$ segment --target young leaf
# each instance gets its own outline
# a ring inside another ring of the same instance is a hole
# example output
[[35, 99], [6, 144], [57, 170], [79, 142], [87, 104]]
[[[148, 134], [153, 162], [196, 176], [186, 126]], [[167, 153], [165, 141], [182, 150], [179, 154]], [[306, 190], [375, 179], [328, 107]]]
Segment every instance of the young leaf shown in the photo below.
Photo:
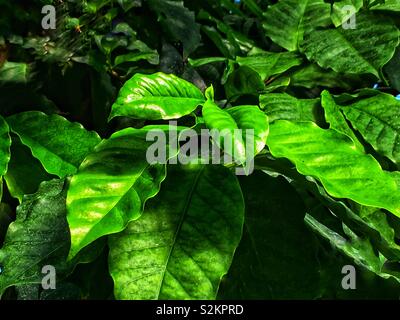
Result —
[[331, 23], [330, 14], [331, 9], [329, 4], [324, 2], [323, 0], [305, 0], [301, 1], [295, 0], [282, 0], [268, 8], [264, 15], [265, 19], [263, 25], [267, 35], [276, 43], [282, 47], [290, 51], [297, 51], [305, 33], [321, 26], [327, 26]]
[[[71, 243], [70, 258], [76, 255], [81, 249], [102, 236], [122, 231], [130, 221], [137, 219], [141, 214], [145, 201], [157, 194], [161, 183], [165, 177], [165, 164], [151, 164], [146, 157], [146, 152], [153, 143], [147, 140], [147, 133], [154, 127], [139, 129], [128, 128], [115, 133], [108, 139], [99, 144], [92, 153], [87, 156], [80, 167], [76, 175], [72, 177], [69, 188], [67, 198], [68, 221], [71, 233]], [[158, 132], [163, 134], [168, 126], [158, 128]], [[160, 146], [167, 148], [168, 144]]]
[[141, 219], [130, 223], [125, 232], [109, 237], [110, 252], [109, 259], [110, 271], [115, 283], [115, 295], [117, 299], [215, 299], [221, 278], [227, 273], [235, 250], [241, 238], [244, 215], [244, 206], [240, 188], [235, 176], [227, 169], [222, 166], [201, 166], [169, 167], [168, 176], [159, 195], [148, 203]]
[[43, 113], [35, 111], [31, 111], [14, 115], [7, 118], [9, 124], [12, 131], [19, 136], [23, 144], [30, 148], [34, 157], [40, 161], [48, 173], [56, 175], [61, 178], [67, 175], [75, 173], [80, 164], [88, 153], [100, 142], [100, 138], [96, 133], [85, 130], [82, 125], [76, 123], [72, 123], [60, 116], [56, 115], [47, 115]]
[[243, 141], [246, 142], [247, 136], [249, 134], [251, 134], [245, 130], [254, 130], [253, 136], [254, 142], [254, 151], [256, 155], [264, 149], [269, 131], [269, 124], [268, 117], [260, 110], [258, 106], [253, 106], [249, 105], [247, 106], [238, 106], [227, 109], [226, 108], [226, 112], [233, 118], [236, 123], [238, 127], [242, 132]]
[[175, 119], [191, 113], [199, 105], [205, 101], [204, 97], [200, 90], [194, 85], [171, 74], [157, 73], [152, 75], [135, 74], [131, 79], [126, 82], [122, 88], [116, 101], [113, 105], [109, 120], [118, 116], [126, 116], [141, 119], [151, 120], [166, 119]]
[[219, 134], [219, 139], [215, 141], [220, 149], [224, 149], [226, 145], [225, 152], [231, 156], [242, 164], [246, 162], [246, 157], [245, 142], [241, 135], [236, 134], [239, 128], [236, 122], [230, 114], [224, 110], [221, 109], [215, 102], [211, 100], [207, 100], [203, 106], [203, 115], [206, 126], [211, 130], [216, 130]]
[[312, 122], [294, 123], [284, 120], [278, 120], [270, 126], [270, 133], [267, 143], [273, 156], [289, 158], [295, 165], [300, 174], [312, 176], [320, 180], [327, 191], [333, 197], [350, 199], [364, 205], [384, 208], [400, 217], [400, 195], [399, 184], [390, 172], [383, 171], [379, 164], [373, 157], [358, 150], [351, 139], [347, 136], [333, 129], [323, 130]]
[[397, 28], [390, 19], [380, 17], [364, 13], [357, 15], [356, 29], [346, 29], [339, 27], [335, 29], [315, 30], [307, 35], [303, 44], [305, 53], [308, 59], [315, 61], [323, 68], [332, 68], [335, 72], [356, 73], [370, 73], [379, 78], [380, 69], [389, 61], [394, 54], [395, 50], [399, 43], [399, 32]]

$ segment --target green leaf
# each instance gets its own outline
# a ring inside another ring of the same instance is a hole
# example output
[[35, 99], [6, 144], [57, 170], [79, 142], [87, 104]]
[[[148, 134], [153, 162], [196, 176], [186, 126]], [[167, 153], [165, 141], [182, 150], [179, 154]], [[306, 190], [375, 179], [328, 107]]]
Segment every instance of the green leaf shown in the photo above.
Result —
[[271, 123], [276, 120], [305, 121], [316, 121], [320, 113], [320, 99], [298, 99], [286, 93], [272, 93], [260, 95], [260, 107], [263, 109]]
[[9, 131], [9, 127], [4, 118], [0, 116], [0, 178], [7, 172], [8, 164], [10, 160], [11, 155], [10, 154], [11, 139]]
[[[154, 142], [146, 140], [148, 132], [155, 128], [150, 126], [142, 129], [128, 128], [115, 133], [108, 139], [99, 144], [92, 153], [88, 155], [80, 167], [76, 175], [72, 177], [69, 188], [67, 198], [68, 221], [71, 232], [71, 244], [70, 257], [74, 256], [83, 248], [95, 240], [105, 235], [122, 231], [129, 222], [140, 217], [144, 204], [148, 198], [153, 197], [158, 191], [161, 183], [165, 177], [165, 164], [156, 163], [151, 165], [147, 158], [147, 151]], [[158, 133], [167, 135], [168, 126], [156, 127]]]
[[7, 232], [4, 244], [0, 251], [0, 263], [3, 267], [3, 271], [0, 275], [0, 296], [7, 287], [14, 285], [41, 283], [43, 276], [42, 272], [42, 267], [46, 265], [51, 265], [55, 266], [58, 274], [64, 270], [63, 262], [65, 261], [68, 251], [69, 239], [68, 228], [65, 216], [65, 194], [64, 181], [58, 180], [54, 180], [49, 182], [44, 182], [37, 193], [33, 195], [25, 196], [23, 203], [17, 208], [17, 218], [15, 222], [11, 223]]
[[152, 10], [156, 12], [158, 16], [158, 20], [161, 25], [170, 38], [175, 41], [182, 41], [183, 45], [184, 54], [187, 58], [201, 43], [200, 27], [195, 20], [195, 14], [184, 6], [184, 1], [154, 0], [149, 0], [148, 4]]
[[390, 82], [390, 86], [398, 91], [400, 91], [400, 75], [398, 71], [400, 67], [400, 49], [398, 46], [394, 55], [390, 61], [385, 65], [383, 69], [388, 78], [389, 82]]
[[360, 132], [364, 139], [373, 146], [376, 150], [396, 163], [400, 165], [400, 103], [394, 96], [385, 93], [381, 93], [372, 97], [365, 98], [346, 106], [342, 106], [341, 109], [346, 117], [355, 129]]
[[371, 7], [370, 6], [370, 10], [379, 10], [390, 11], [399, 12], [400, 10], [400, 1], [398, 0], [386, 0], [384, 1], [379, 2]]
[[303, 39], [304, 34], [318, 27], [327, 26], [331, 23], [330, 12], [331, 10], [330, 5], [322, 0], [306, 0], [302, 1], [292, 0], [282, 0], [277, 3], [269, 7], [264, 14], [265, 19], [263, 25], [267, 35], [276, 43], [282, 47], [290, 51], [296, 51]]
[[26, 84], [29, 80], [30, 75], [29, 72], [29, 66], [25, 63], [14, 62], [10, 62], [6, 61], [2, 67], [0, 69], [0, 86], [8, 85], [13, 84]]
[[361, 144], [351, 128], [349, 126], [346, 120], [339, 107], [335, 102], [333, 98], [328, 91], [324, 90], [321, 94], [321, 104], [324, 109], [325, 113], [325, 117], [326, 121], [330, 124], [330, 128], [338, 131], [348, 136], [352, 139], [356, 146], [360, 151], [364, 151], [363, 145]]
[[240, 97], [244, 95], [249, 95], [258, 96], [261, 91], [264, 90], [264, 83], [258, 73], [252, 69], [246, 66], [242, 66], [244, 67], [240, 67], [235, 71], [229, 75], [228, 79], [225, 85], [225, 89], [226, 95], [229, 100], [233, 101]]
[[312, 176], [321, 181], [324, 187], [331, 196], [339, 198], [347, 198], [364, 205], [386, 209], [396, 215], [400, 217], [400, 199], [399, 184], [390, 172], [383, 171], [379, 164], [373, 157], [358, 150], [351, 139], [347, 136], [333, 129], [323, 130], [312, 122], [294, 123], [284, 120], [278, 120], [270, 126], [270, 133], [267, 143], [273, 156], [278, 158], [284, 157], [294, 162], [298, 171], [302, 174]]
[[303, 61], [301, 57], [297, 54], [292, 52], [283, 52], [279, 53], [269, 52], [265, 52], [254, 55], [250, 55], [246, 57], [237, 57], [236, 62], [241, 66], [246, 66], [251, 68], [257, 72], [260, 76], [263, 81], [273, 76], [284, 72], [295, 66], [301, 65]]
[[191, 66], [195, 68], [198, 67], [208, 64], [212, 63], [221, 62], [226, 62], [227, 60], [226, 58], [222, 57], [205, 57], [207, 58], [191, 59], [189, 58], [188, 60]]
[[216, 130], [219, 134], [215, 142], [220, 149], [224, 149], [224, 151], [242, 164], [246, 163], [246, 153], [245, 142], [242, 136], [237, 134], [239, 127], [235, 120], [227, 111], [223, 110], [212, 100], [207, 100], [203, 106], [202, 112], [206, 126], [211, 130]]
[[316, 64], [310, 64], [296, 71], [291, 75], [290, 82], [290, 86], [297, 86], [312, 89], [318, 86], [322, 87], [333, 88], [342, 88], [348, 90], [352, 89], [355, 87], [361, 87], [365, 86], [360, 84], [361, 80], [357, 75], [351, 74], [338, 73], [330, 69], [324, 69], [320, 67]]
[[[331, 17], [335, 27], [342, 25], [342, 23], [348, 20], [352, 15], [357, 13], [363, 6], [363, 0], [344, 0], [340, 1], [335, 1], [333, 4], [332, 9], [332, 13]], [[348, 8], [352, 8], [353, 9], [349, 10], [348, 9]]]
[[306, 227], [303, 220], [306, 210], [302, 200], [292, 187], [282, 178], [272, 178], [259, 171], [247, 177], [240, 177], [240, 182], [246, 205], [245, 223], [242, 240], [235, 254], [229, 273], [221, 284], [218, 299], [317, 299], [323, 288], [320, 281], [321, 273], [321, 267], [317, 258], [317, 244], [313, 235]]
[[112, 107], [112, 111], [109, 119], [119, 116], [126, 116], [141, 119], [153, 120], [164, 119], [172, 119], [179, 118], [190, 113], [195, 110], [198, 105], [202, 104], [205, 100], [203, 95], [199, 89], [194, 85], [171, 74], [157, 73], [152, 75], [135, 74], [131, 79], [126, 82], [120, 91], [118, 98]]
[[369, 239], [360, 238], [349, 229], [344, 227], [345, 232], [350, 239], [347, 239], [342, 236], [321, 223], [310, 215], [306, 214], [305, 221], [309, 227], [331, 242], [332, 245], [336, 247], [355, 261], [357, 264], [362, 266], [379, 275], [384, 278], [389, 278], [390, 274], [383, 272], [383, 268], [385, 260], [381, 254], [376, 254], [372, 245]]
[[149, 202], [141, 219], [132, 222], [124, 232], [111, 237], [109, 241], [110, 251], [109, 259], [110, 271], [115, 283], [115, 295], [117, 299], [215, 299], [221, 278], [227, 273], [235, 250], [241, 238], [244, 216], [244, 206], [240, 188], [235, 176], [227, 169], [221, 166], [201, 166], [169, 167], [167, 179], [157, 197]]
[[13, 136], [11, 148], [11, 158], [8, 166], [8, 170], [4, 177], [8, 190], [12, 196], [18, 199], [21, 204], [24, 195], [28, 194], [32, 194], [36, 192], [41, 182], [50, 180], [57, 177], [48, 174], [38, 159], [33, 157], [31, 150], [27, 146], [23, 145], [18, 137]]
[[87, 131], [79, 123], [72, 123], [60, 116], [56, 115], [47, 115], [43, 113], [34, 111], [17, 114], [6, 118], [12, 131], [17, 134], [23, 143], [31, 149], [33, 156], [39, 160], [48, 173], [63, 177], [67, 175], [75, 173], [80, 164], [84, 158], [100, 141], [99, 136], [94, 132]]
[[390, 19], [364, 13], [357, 15], [357, 24], [355, 29], [344, 29], [341, 27], [334, 29], [316, 30], [308, 34], [303, 44], [305, 53], [308, 59], [315, 61], [323, 68], [332, 68], [335, 72], [358, 73], [370, 73], [379, 78], [380, 71], [381, 67], [387, 63], [394, 54], [395, 50], [399, 43], [399, 32], [397, 28]]
[[251, 133], [245, 130], [254, 130], [252, 139], [254, 139], [254, 151], [256, 155], [263, 150], [265, 146], [269, 131], [269, 124], [268, 117], [260, 110], [258, 106], [247, 105], [245, 106], [240, 106], [232, 107], [226, 110], [236, 123], [238, 128], [242, 130], [242, 136], [243, 140], [246, 144], [246, 148], [248, 148], [247, 142], [246, 142], [248, 137]]

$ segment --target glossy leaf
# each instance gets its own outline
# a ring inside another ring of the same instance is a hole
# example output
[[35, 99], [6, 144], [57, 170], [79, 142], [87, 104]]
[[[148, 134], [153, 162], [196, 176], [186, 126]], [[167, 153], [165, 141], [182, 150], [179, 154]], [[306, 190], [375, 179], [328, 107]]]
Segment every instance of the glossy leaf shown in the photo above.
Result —
[[204, 120], [207, 127], [211, 130], [215, 130], [219, 133], [218, 138], [215, 143], [228, 154], [241, 163], [245, 163], [246, 159], [245, 141], [243, 141], [242, 135], [238, 133], [238, 125], [233, 117], [229, 113], [222, 109], [212, 100], [207, 100], [202, 109]]
[[296, 51], [303, 39], [304, 34], [318, 27], [327, 26], [331, 23], [330, 14], [331, 9], [329, 4], [324, 2], [323, 0], [306, 0], [302, 1], [292, 0], [282, 0], [277, 3], [269, 7], [264, 14], [264, 21], [263, 26], [268, 36], [276, 43], [282, 47], [290, 51]]
[[273, 156], [278, 158], [284, 157], [294, 162], [298, 171], [302, 174], [312, 176], [320, 180], [327, 191], [332, 196], [338, 198], [347, 198], [364, 205], [384, 208], [400, 217], [400, 198], [399, 185], [390, 173], [382, 170], [379, 164], [373, 157], [358, 150], [351, 139], [347, 136], [333, 129], [325, 130], [310, 122], [294, 123], [281, 119], [270, 126], [270, 133], [267, 143]]
[[254, 130], [253, 138], [254, 140], [254, 148], [255, 154], [259, 153], [264, 149], [269, 131], [269, 124], [268, 117], [260, 110], [258, 106], [253, 106], [249, 105], [247, 106], [238, 106], [230, 108], [226, 110], [236, 123], [238, 127], [242, 132], [243, 141], [246, 143], [247, 135], [251, 133], [245, 130]]
[[56, 176], [51, 175], [46, 172], [39, 160], [33, 157], [31, 150], [27, 146], [23, 145], [18, 137], [13, 137], [11, 148], [11, 158], [9, 163], [7, 172], [4, 177], [8, 190], [12, 196], [18, 199], [21, 204], [24, 195], [28, 194], [32, 194], [36, 192], [41, 182], [50, 180], [56, 178]]
[[352, 139], [356, 146], [359, 150], [364, 151], [364, 148], [348, 124], [338, 105], [335, 102], [333, 98], [328, 91], [324, 90], [321, 95], [321, 102], [323, 109], [324, 107], [326, 121], [330, 124], [330, 128], [338, 131], [348, 136]]
[[158, 196], [147, 204], [145, 212], [140, 220], [132, 222], [124, 232], [111, 237], [109, 242], [110, 250], [109, 261], [110, 271], [115, 283], [115, 295], [117, 299], [215, 299], [221, 279], [228, 271], [235, 250], [241, 238], [244, 215], [244, 205], [239, 185], [234, 175], [223, 166], [186, 166], [181, 168], [174, 166], [169, 167], [167, 179]]
[[[158, 191], [161, 183], [165, 177], [165, 164], [158, 163], [150, 164], [146, 157], [148, 148], [154, 143], [150, 140], [146, 141], [147, 133], [155, 127], [148, 127], [143, 129], [128, 128], [115, 133], [108, 139], [99, 144], [92, 153], [87, 156], [80, 167], [76, 175], [72, 176], [67, 197], [68, 221], [71, 232], [71, 243], [70, 258], [77, 254], [81, 249], [102, 236], [122, 231], [129, 222], [140, 217], [144, 204], [148, 198], [153, 197]], [[163, 127], [157, 127], [157, 132], [164, 135]], [[165, 125], [164, 130], [170, 128]]]
[[39, 160], [48, 173], [63, 177], [69, 174], [74, 174], [84, 158], [100, 141], [98, 134], [85, 130], [81, 124], [70, 122], [61, 116], [55, 115], [47, 115], [43, 113], [34, 111], [17, 114], [6, 118], [12, 131], [17, 134], [23, 143], [31, 149], [33, 156]]
[[131, 79], [126, 82], [122, 88], [116, 101], [112, 107], [112, 111], [109, 119], [119, 116], [126, 116], [141, 119], [153, 120], [162, 119], [172, 119], [179, 118], [190, 113], [196, 109], [196, 107], [205, 101], [204, 97], [200, 90], [192, 84], [172, 74], [169, 75], [161, 73], [157, 73], [152, 75], [135, 74]]
[[357, 15], [357, 23], [355, 29], [345, 29], [341, 27], [334, 29], [316, 30], [308, 34], [303, 44], [305, 53], [308, 59], [315, 61], [323, 68], [332, 68], [335, 72], [358, 73], [370, 73], [378, 77], [381, 67], [387, 63], [392, 57], [399, 42], [399, 32], [397, 28], [390, 19], [379, 17], [364, 13]]

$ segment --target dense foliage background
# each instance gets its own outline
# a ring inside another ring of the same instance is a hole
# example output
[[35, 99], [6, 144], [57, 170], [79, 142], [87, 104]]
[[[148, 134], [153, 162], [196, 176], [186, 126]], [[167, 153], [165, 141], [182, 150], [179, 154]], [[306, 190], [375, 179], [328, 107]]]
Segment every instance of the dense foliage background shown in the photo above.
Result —
[[[400, 292], [400, 181], [398, 173], [400, 158], [400, 104], [398, 100], [400, 55], [399, 49], [400, 1], [247, 0], [193, 1], [152, 0], [30, 1], [0, 1], [0, 173], [2, 177], [2, 195], [0, 207], [0, 291], [3, 299], [320, 299], [376, 298], [398, 299]], [[151, 94], [173, 98], [190, 92], [200, 100], [192, 109], [175, 116], [182, 127], [219, 127], [206, 112], [240, 122], [229, 109], [236, 106], [258, 106], [253, 119], [268, 119], [268, 123], [255, 129], [269, 133], [265, 147], [255, 159], [256, 171], [249, 176], [236, 177], [229, 166], [208, 166], [190, 169], [174, 165], [145, 167], [137, 155], [147, 125], [163, 126], [170, 117], [138, 112], [127, 102], [127, 95], [147, 81], [153, 85]], [[57, 29], [43, 30], [41, 9], [48, 3], [57, 8]], [[342, 285], [342, 267], [353, 264], [357, 271], [357, 290], [343, 290]], [[56, 290], [44, 290], [41, 285], [43, 265], [55, 265], [57, 272]], [[356, 12], [355, 28], [342, 27], [347, 20], [345, 5], [352, 5]], [[201, 96], [212, 84], [215, 97]], [[128, 186], [122, 195], [112, 191], [120, 185]], [[95, 218], [94, 209], [102, 213], [101, 219]], [[175, 230], [172, 236], [165, 233], [167, 227]]]

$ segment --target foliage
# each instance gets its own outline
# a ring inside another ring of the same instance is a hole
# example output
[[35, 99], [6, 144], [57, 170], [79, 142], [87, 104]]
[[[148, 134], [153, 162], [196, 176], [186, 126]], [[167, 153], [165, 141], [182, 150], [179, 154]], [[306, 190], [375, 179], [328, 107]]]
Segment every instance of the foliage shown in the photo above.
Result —
[[[398, 1], [249, 0], [235, 1], [123, 0], [53, 1], [2, 1], [0, 28], [0, 294], [3, 299], [263, 299], [398, 298], [400, 285], [400, 112], [398, 67], [400, 55], [400, 5]], [[207, 140], [219, 156], [228, 156], [228, 163], [207, 165], [210, 155], [202, 154], [186, 163], [177, 164], [177, 159], [187, 151], [183, 143], [192, 131], [201, 135], [204, 128], [225, 133]], [[167, 134], [165, 161], [149, 162], [146, 154], [154, 147], [147, 134], [155, 131]], [[57, 29], [41, 29], [41, 9], [46, 3], [57, 7]], [[342, 267], [351, 264], [357, 267], [357, 291], [342, 289]], [[44, 290], [41, 285], [43, 265], [53, 265], [58, 273], [56, 290]], [[355, 8], [355, 28], [348, 28], [342, 8], [351, 3]], [[234, 175], [244, 166], [246, 175]], [[252, 145], [246, 142], [251, 129]], [[246, 166], [254, 162], [254, 173]]]

